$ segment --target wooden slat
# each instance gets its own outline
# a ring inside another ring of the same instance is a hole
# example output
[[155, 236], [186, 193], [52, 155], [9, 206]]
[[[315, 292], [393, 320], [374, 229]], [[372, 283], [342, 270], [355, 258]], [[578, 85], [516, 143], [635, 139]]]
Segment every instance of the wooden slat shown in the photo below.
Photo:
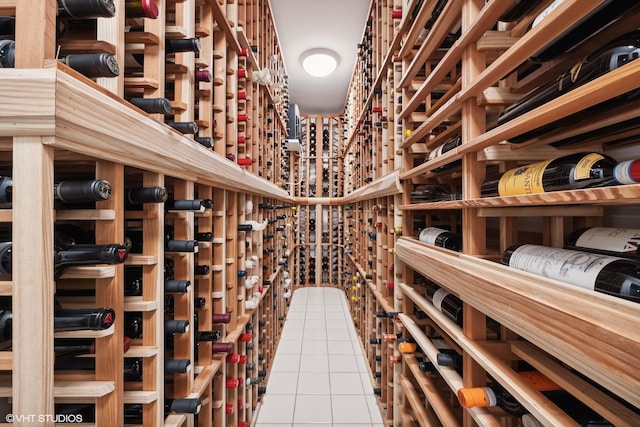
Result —
[[11, 281], [0, 281], [0, 295], [5, 296], [11, 296], [13, 292], [13, 282]]
[[404, 395], [411, 407], [413, 413], [417, 419], [420, 426], [434, 426], [436, 421], [433, 419], [433, 415], [428, 412], [417, 394], [415, 389], [409, 380], [405, 377], [401, 376], [399, 381]]
[[570, 372], [565, 368], [531, 344], [523, 341], [511, 342], [513, 352], [557, 384], [579, 399], [610, 422], [617, 426], [625, 426], [632, 427], [637, 425], [640, 419], [640, 415], [626, 407], [618, 401], [575, 374]]
[[441, 394], [430, 378], [420, 371], [417, 360], [414, 355], [404, 354], [403, 358], [419, 385], [437, 416], [443, 426], [454, 426], [460, 424], [459, 418], [453, 413], [453, 409], [450, 404]]
[[[126, 161], [127, 165], [150, 171], [171, 175], [181, 179], [195, 180], [197, 176], [211, 185], [271, 196], [281, 200], [289, 200], [288, 194], [280, 188], [244, 170], [237, 165], [184, 137], [167, 126], [137, 112], [111, 96], [93, 87], [80, 83], [69, 74], [50, 70], [44, 72], [40, 70], [38, 74], [40, 80], [44, 74], [54, 73], [58, 79], [55, 114], [60, 138], [55, 141], [58, 146], [94, 157], [116, 162]], [[0, 114], [0, 134], [7, 132], [15, 134], [15, 126], [4, 121]], [[1, 80], [0, 85], [20, 82], [20, 87], [31, 79]], [[83, 109], [84, 120], [78, 120], [77, 109]], [[93, 142], [90, 146], [76, 141], [87, 141], [89, 137]], [[21, 105], [14, 105], [12, 111], [21, 111]], [[15, 92], [15, 86], [11, 86], [7, 93]], [[28, 98], [23, 95], [12, 100]], [[148, 144], [151, 139], [155, 144]]]
[[0, 353], [0, 371], [11, 371], [13, 368], [13, 353], [10, 351], [3, 351], [1, 352]]
[[423, 210], [427, 209], [434, 210], [461, 209], [467, 207], [489, 208], [494, 207], [526, 207], [548, 205], [572, 205], [589, 204], [596, 206], [637, 205], [640, 194], [640, 184], [608, 187], [554, 192], [527, 195], [500, 197], [491, 197], [452, 201], [427, 203], [419, 203], [399, 206], [400, 210]]
[[75, 266], [66, 268], [60, 277], [62, 279], [72, 279], [105, 278], [114, 277], [116, 269], [114, 266]]
[[135, 403], [146, 404], [154, 402], [158, 399], [158, 391], [124, 391], [124, 404], [131, 403]]
[[116, 215], [114, 210], [108, 209], [69, 209], [67, 210], [56, 210], [55, 215], [55, 220], [86, 220], [90, 221], [97, 220], [114, 220]]

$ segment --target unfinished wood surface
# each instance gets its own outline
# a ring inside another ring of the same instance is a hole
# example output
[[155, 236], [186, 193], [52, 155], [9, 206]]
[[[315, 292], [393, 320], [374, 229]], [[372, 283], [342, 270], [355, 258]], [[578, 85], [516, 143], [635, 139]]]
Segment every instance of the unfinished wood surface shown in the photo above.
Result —
[[[4, 96], [0, 98], [0, 105], [5, 104], [5, 114], [0, 114], [0, 135], [49, 135], [57, 133], [56, 146], [117, 163], [125, 160], [128, 165], [185, 179], [197, 180], [212, 185], [271, 196], [281, 200], [289, 200], [288, 194], [279, 187], [243, 170], [237, 165], [184, 137], [167, 126], [139, 113], [99, 90], [75, 79], [69, 74], [49, 69], [37, 71], [7, 70], [9, 77], [0, 81], [0, 87]], [[92, 144], [85, 144], [90, 139]]]
[[[53, 367], [54, 359], [53, 348], [54, 324], [53, 319], [55, 286], [53, 279], [53, 204], [51, 193], [53, 186], [53, 150], [47, 144], [49, 138], [31, 137], [15, 137], [14, 141], [13, 162], [13, 184], [14, 196], [12, 202], [14, 215], [12, 227], [15, 236], [25, 236], [20, 239], [14, 239], [12, 247], [12, 276], [14, 285], [12, 303], [16, 308], [13, 312], [13, 338], [12, 347], [15, 355], [21, 355], [13, 360], [13, 402], [12, 411], [17, 414], [53, 414]], [[40, 173], [34, 174], [34, 169]]]
[[564, 389], [576, 397], [616, 426], [637, 426], [640, 422], [640, 415], [626, 407], [618, 401], [567, 369], [531, 344], [523, 341], [517, 341], [510, 344], [514, 353]]
[[640, 407], [640, 399], [632, 392], [640, 383], [640, 376], [634, 366], [638, 363], [636, 354], [640, 354], [640, 337], [634, 325], [640, 312], [639, 304], [585, 290], [553, 280], [519, 271], [499, 264], [446, 250], [440, 250], [405, 237], [399, 239], [396, 252], [402, 261], [409, 263], [419, 272], [455, 293], [464, 301], [507, 327], [635, 405]]
[[405, 354], [403, 358], [411, 372], [416, 379], [420, 388], [425, 395], [427, 400], [443, 426], [454, 426], [459, 424], [459, 419], [453, 411], [449, 401], [443, 397], [440, 391], [427, 375], [420, 371], [416, 357], [411, 354]]
[[409, 403], [412, 411], [418, 422], [421, 427], [438, 426], [437, 422], [434, 418], [432, 413], [423, 405], [422, 400], [418, 395], [412, 383], [406, 378], [401, 376], [399, 382], [405, 397]]

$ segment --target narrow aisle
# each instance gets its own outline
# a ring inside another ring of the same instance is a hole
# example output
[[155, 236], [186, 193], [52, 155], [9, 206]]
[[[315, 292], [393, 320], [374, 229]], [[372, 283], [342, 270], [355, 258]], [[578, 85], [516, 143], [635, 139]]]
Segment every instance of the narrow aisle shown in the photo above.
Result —
[[374, 394], [368, 367], [350, 315], [344, 291], [333, 288], [314, 288], [300, 288], [294, 292], [267, 386], [267, 390], [257, 417], [256, 427], [384, 427]]

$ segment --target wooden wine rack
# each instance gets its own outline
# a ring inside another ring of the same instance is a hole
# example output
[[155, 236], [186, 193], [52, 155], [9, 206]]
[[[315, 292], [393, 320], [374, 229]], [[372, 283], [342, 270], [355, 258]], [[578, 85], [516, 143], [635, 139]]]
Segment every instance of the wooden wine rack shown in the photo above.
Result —
[[[122, 68], [119, 77], [90, 80], [56, 61], [56, 0], [0, 0], [0, 12], [16, 17], [16, 68], [1, 70], [0, 159], [17, 187], [11, 209], [0, 209], [0, 221], [12, 224], [14, 274], [0, 280], [0, 294], [12, 297], [15, 330], [12, 351], [0, 352], [0, 394], [14, 414], [55, 414], [54, 403], [95, 404], [95, 425], [122, 425], [125, 404], [142, 404], [144, 426], [241, 426], [253, 422], [287, 311], [289, 290], [304, 286], [342, 286], [368, 361], [385, 425], [517, 426], [519, 421], [503, 412], [478, 408], [463, 410], [454, 396], [460, 387], [486, 385], [488, 374], [516, 397], [544, 425], [576, 425], [565, 412], [520, 380], [513, 368], [524, 360], [617, 426], [640, 424], [637, 369], [640, 340], [634, 324], [640, 312], [636, 304], [511, 270], [496, 262], [509, 245], [522, 240], [560, 247], [567, 232], [582, 226], [607, 225], [610, 212], [629, 212], [639, 203], [640, 185], [632, 185], [521, 196], [480, 198], [480, 185], [489, 174], [521, 164], [589, 149], [638, 158], [637, 143], [618, 148], [596, 140], [564, 150], [554, 149], [548, 136], [518, 146], [505, 140], [638, 88], [640, 65], [636, 60], [503, 125], [492, 127], [497, 113], [590, 52], [584, 46], [518, 80], [516, 68], [604, 1], [567, 0], [533, 30], [528, 25], [552, 0], [544, 0], [516, 23], [497, 22], [512, 2], [497, 0], [449, 0], [437, 19], [431, 19], [438, 0], [372, 0], [343, 115], [302, 117], [301, 153], [286, 151], [287, 80], [268, 0], [200, 1], [157, 0], [159, 19], [127, 19], [123, 0], [116, 0], [116, 17], [98, 20], [96, 39], [85, 43], [60, 42], [63, 53], [87, 47], [113, 54]], [[93, 232], [97, 243], [123, 242], [129, 223], [143, 229], [144, 252], [130, 254], [125, 265], [69, 268], [59, 283], [53, 280], [52, 246], [55, 223], [76, 222]], [[116, 309], [116, 323], [106, 331], [53, 333], [54, 296], [59, 285], [89, 279], [96, 297], [58, 299], [65, 306], [107, 306]], [[63, 177], [102, 178], [112, 183], [113, 197], [91, 209], [57, 208], [50, 197], [53, 184]], [[212, 199], [213, 207], [200, 212], [168, 212], [162, 204], [146, 204], [141, 212], [125, 208], [125, 190], [135, 186], [165, 186], [175, 198]], [[175, 334], [173, 350], [164, 348], [164, 258], [173, 260], [176, 276], [193, 284], [186, 294], [173, 294], [173, 319], [198, 320], [186, 334]], [[55, 371], [53, 341], [60, 337], [96, 338], [95, 371]], [[133, 96], [170, 98], [173, 121], [195, 121], [199, 137], [211, 137], [211, 149], [170, 128], [160, 114], [146, 114], [125, 101]], [[432, 306], [419, 284], [422, 275], [455, 293], [464, 303], [464, 323], [460, 327]], [[441, 226], [463, 234], [462, 253], [431, 247], [414, 239], [421, 226]], [[164, 254], [164, 225], [173, 225], [175, 239], [193, 239], [195, 229], [214, 234], [195, 254]], [[211, 342], [195, 343], [195, 331], [215, 330], [254, 366], [253, 372], [213, 351]], [[461, 197], [450, 201], [412, 203], [410, 195], [418, 184], [439, 184]], [[164, 414], [164, 399], [199, 396], [203, 405], [199, 414]], [[124, 354], [124, 318], [132, 312], [141, 313], [144, 332]], [[165, 55], [166, 38], [199, 37], [201, 52]], [[124, 296], [124, 269], [135, 266], [142, 268], [142, 296]], [[462, 372], [436, 364], [440, 340], [462, 357]], [[426, 154], [459, 132], [463, 145], [425, 163]], [[172, 358], [190, 359], [193, 368], [185, 374], [164, 375], [164, 360]], [[142, 381], [123, 381], [125, 358], [141, 358]], [[601, 43], [636, 25], [631, 14], [598, 37]], [[618, 123], [636, 116], [636, 111], [614, 109], [598, 122]], [[124, 66], [126, 55], [144, 54], [144, 67]], [[566, 137], [594, 129], [599, 123], [564, 128]], [[238, 231], [239, 224], [268, 222], [263, 231]], [[213, 324], [212, 313], [231, 313], [229, 324]], [[402, 339], [416, 343], [415, 353], [400, 352]], [[460, 27], [460, 36], [449, 47], [441, 48], [443, 41]], [[196, 70], [210, 70], [211, 81], [195, 81]], [[436, 371], [421, 372], [419, 361], [432, 361]], [[209, 266], [210, 274], [195, 275], [195, 266]], [[461, 165], [439, 173], [433, 170], [459, 161]], [[418, 37], [430, 19], [432, 26], [423, 40]], [[143, 26], [142, 32], [125, 32], [128, 25]], [[273, 83], [262, 81], [266, 69]]]
[[[113, 54], [121, 68], [119, 77], [92, 80], [55, 61], [57, 1], [12, 0], [0, 4], [2, 14], [16, 17], [16, 69], [2, 69], [1, 85], [6, 89], [0, 121], [3, 168], [11, 174], [16, 191], [11, 209], [2, 209], [2, 222], [10, 223], [13, 237], [13, 276], [2, 278], [2, 295], [12, 296], [14, 324], [12, 351], [2, 352], [2, 396], [8, 404], [7, 411], [17, 415], [54, 415], [56, 404], [95, 404], [95, 426], [124, 425], [124, 404], [141, 404], [143, 426], [250, 426], [260, 402], [258, 387], [266, 385], [266, 380], [245, 382], [270, 366], [287, 308], [283, 287], [288, 265], [282, 262], [295, 247], [294, 235], [274, 230], [290, 221], [292, 197], [282, 189], [284, 154], [280, 141], [284, 139], [287, 90], [284, 69], [268, 1], [258, 0], [239, 2], [158, 0], [159, 18], [127, 18], [123, 0], [116, 0], [116, 17], [98, 19], [97, 39], [74, 45], [68, 34], [61, 44], [63, 52], [82, 45]], [[64, 307], [112, 307], [117, 314], [114, 326], [105, 331], [53, 332], [54, 297], [58, 284], [53, 279], [53, 223], [69, 220], [95, 232], [96, 243], [124, 242], [127, 226], [143, 229], [143, 253], [130, 253], [124, 265], [68, 268], [62, 278], [65, 284], [90, 280], [96, 297], [59, 297]], [[59, 179], [98, 178], [110, 181], [114, 196], [91, 209], [55, 208], [50, 190]], [[95, 371], [54, 371], [53, 337], [96, 338]], [[164, 186], [174, 199], [211, 199], [213, 207], [197, 212], [171, 212], [162, 204], [145, 204], [143, 210], [126, 209], [126, 188]], [[199, 128], [198, 137], [211, 137], [213, 148], [194, 142], [195, 135], [182, 135], [164, 123], [164, 115], [143, 113], [125, 100], [134, 97], [168, 97], [171, 103], [173, 122], [194, 121]], [[195, 331], [221, 330], [221, 342], [232, 343], [234, 351], [256, 367], [249, 373], [244, 365], [226, 361], [227, 353], [212, 353], [212, 342], [197, 342]], [[213, 233], [212, 240], [198, 242], [198, 253], [164, 253], [165, 226], [171, 225], [175, 239], [194, 239], [194, 230]], [[192, 283], [185, 294], [172, 294], [173, 314], [162, 313], [165, 306], [164, 275], [165, 258], [173, 261], [175, 278]], [[199, 414], [165, 414], [165, 398], [201, 398], [202, 408]], [[198, 37], [201, 47], [199, 53], [165, 54], [165, 38]], [[141, 296], [124, 296], [125, 268], [140, 267], [143, 281]], [[189, 332], [173, 335], [173, 349], [165, 348], [164, 318], [189, 320]], [[143, 332], [124, 353], [125, 318], [140, 312]], [[123, 380], [124, 358], [140, 358], [142, 369], [141, 381]], [[286, 219], [273, 221], [265, 231], [237, 232], [239, 223], [275, 219], [275, 211]], [[164, 374], [165, 359], [188, 359], [192, 366], [185, 374]], [[251, 73], [267, 69], [274, 84], [257, 85]], [[144, 67], [125, 66], [126, 55], [144, 54]], [[230, 313], [229, 324], [212, 323], [213, 313]], [[211, 72], [211, 80], [195, 81], [197, 70]], [[47, 422], [15, 420], [19, 425], [54, 425]], [[257, 206], [266, 202], [280, 207], [272, 213]], [[268, 130], [271, 144], [261, 144], [262, 129]], [[143, 26], [140, 32], [125, 32], [128, 25]], [[240, 167], [235, 160], [252, 158], [250, 165]], [[195, 266], [205, 268], [209, 274], [195, 274]], [[239, 379], [237, 388], [230, 385], [229, 379]], [[265, 233], [278, 236], [266, 241]]]
[[[343, 268], [350, 273], [343, 285], [368, 358], [385, 426], [478, 425], [521, 425], [519, 420], [503, 411], [461, 408], [455, 396], [460, 387], [485, 386], [488, 374], [510, 392], [544, 425], [577, 425], [565, 412], [520, 380], [514, 370], [518, 361], [527, 362], [615, 425], [636, 425], [640, 420], [640, 403], [631, 391], [638, 389], [638, 378], [631, 367], [639, 362], [633, 350], [640, 342], [631, 322], [639, 316], [637, 304], [518, 272], [498, 264], [500, 254], [510, 245], [520, 241], [562, 247], [565, 235], [575, 228], [610, 224], [609, 213], [632, 214], [639, 200], [640, 186], [631, 185], [520, 196], [480, 198], [480, 186], [490, 174], [524, 164], [586, 150], [604, 152], [621, 159], [639, 157], [637, 143], [618, 148], [604, 138], [558, 150], [548, 144], [558, 138], [596, 129], [600, 123], [616, 123], [630, 118], [622, 109], [614, 109], [607, 117], [522, 144], [505, 143], [510, 138], [638, 88], [636, 77], [640, 64], [634, 61], [504, 124], [492, 127], [497, 114], [545, 81], [553, 78], [594, 49], [587, 45], [547, 63], [519, 81], [514, 71], [538, 50], [604, 2], [566, 1], [534, 29], [528, 29], [535, 16], [552, 2], [543, 0], [515, 23], [497, 22], [512, 2], [467, 0], [447, 2], [439, 16], [432, 20], [437, 0], [372, 0], [343, 114], [346, 133], [343, 146], [345, 181], [343, 197], [329, 202], [343, 207], [346, 252]], [[418, 281], [421, 275], [461, 297], [464, 304], [464, 324], [460, 327], [431, 305]], [[417, 232], [423, 226], [439, 226], [462, 234], [464, 244], [462, 254], [417, 242]], [[437, 202], [412, 202], [411, 194], [419, 184], [439, 184], [458, 196], [454, 200]], [[435, 336], [462, 356], [462, 375], [453, 368], [437, 366]], [[595, 39], [601, 45], [635, 27], [631, 13]], [[459, 132], [463, 145], [426, 162], [428, 153]], [[401, 353], [397, 344], [380, 342], [387, 333], [415, 341], [415, 353]], [[419, 361], [433, 362], [437, 369], [432, 374], [419, 371]], [[460, 28], [460, 35], [452, 44], [442, 47], [447, 36]], [[459, 161], [461, 165], [436, 173], [433, 170]], [[424, 39], [418, 39], [428, 21], [431, 26]]]

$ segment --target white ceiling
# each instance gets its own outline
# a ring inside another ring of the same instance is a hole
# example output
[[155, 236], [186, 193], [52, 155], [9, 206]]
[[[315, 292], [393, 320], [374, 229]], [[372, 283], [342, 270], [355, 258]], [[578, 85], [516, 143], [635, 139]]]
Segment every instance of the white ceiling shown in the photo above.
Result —
[[[371, 0], [270, 0], [271, 6], [289, 80], [289, 101], [298, 105], [302, 115], [331, 115], [343, 112], [347, 91], [354, 69], [358, 44], [362, 38]], [[327, 48], [336, 52], [341, 59], [335, 72], [327, 77], [319, 78], [308, 75], [301, 66], [299, 59], [303, 52], [313, 48]]]

